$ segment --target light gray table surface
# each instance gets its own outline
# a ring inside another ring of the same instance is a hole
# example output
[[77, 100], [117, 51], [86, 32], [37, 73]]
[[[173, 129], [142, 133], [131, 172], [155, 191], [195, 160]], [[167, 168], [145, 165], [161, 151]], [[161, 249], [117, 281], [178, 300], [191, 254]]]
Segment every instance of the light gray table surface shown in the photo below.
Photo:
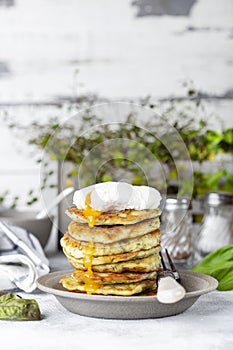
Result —
[[[175, 316], [157, 319], [131, 320], [117, 320], [90, 318], [71, 313], [62, 307], [54, 296], [37, 290], [31, 294], [19, 293], [22, 297], [35, 298], [38, 302], [43, 316], [41, 321], [0, 321], [0, 337], [3, 350], [31, 350], [35, 349], [58, 350], [62, 349], [95, 350], [154, 350], [159, 349], [188, 350], [209, 349], [213, 350], [222, 349], [226, 350], [233, 349], [233, 291], [225, 292], [214, 291], [200, 297], [192, 307], [181, 314]], [[58, 271], [71, 268], [62, 252], [49, 255], [51, 271]]]

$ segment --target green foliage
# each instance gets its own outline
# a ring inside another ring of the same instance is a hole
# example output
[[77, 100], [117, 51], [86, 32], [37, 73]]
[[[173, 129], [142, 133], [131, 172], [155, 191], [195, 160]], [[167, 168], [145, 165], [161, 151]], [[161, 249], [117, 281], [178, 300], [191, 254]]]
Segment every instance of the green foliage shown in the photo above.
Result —
[[193, 197], [197, 197], [211, 191], [216, 192], [218, 191], [233, 192], [233, 174], [226, 170], [227, 169], [223, 169], [212, 173], [203, 173], [199, 171], [194, 171], [194, 188]]
[[211, 276], [217, 279], [219, 283], [217, 289], [221, 291], [233, 290], [233, 245], [229, 245], [218, 249], [214, 251], [209, 254], [196, 265], [191, 271], [203, 273]]
[[[178, 173], [185, 171], [185, 164], [177, 164], [176, 159], [185, 161], [182, 151], [178, 147], [179, 140], [171, 132], [174, 127], [186, 146], [190, 158], [193, 163], [201, 164], [206, 161], [213, 163], [213, 171], [207, 173], [195, 168], [193, 194], [194, 198], [209, 191], [216, 191], [223, 190], [233, 192], [233, 175], [224, 167], [214, 169], [217, 156], [223, 153], [232, 154], [233, 136], [233, 129], [211, 130], [208, 126], [207, 121], [209, 117], [206, 113], [195, 89], [189, 88], [187, 93], [188, 99], [171, 100], [163, 104], [163, 119], [157, 112], [163, 102], [155, 103], [148, 97], [140, 101], [141, 105], [149, 108], [155, 114], [149, 119], [138, 118], [133, 109], [121, 123], [106, 123], [102, 117], [95, 114], [91, 107], [98, 101], [93, 99], [77, 120], [61, 125], [56, 117], [48, 119], [47, 124], [41, 124], [36, 121], [31, 124], [27, 142], [31, 145], [45, 151], [51, 161], [70, 161], [74, 166], [67, 174], [67, 183], [71, 184], [80, 175], [80, 171], [85, 174], [82, 181], [83, 186], [96, 182], [119, 180], [119, 172], [123, 169], [134, 185], [152, 185], [160, 189], [166, 181], [168, 194], [177, 191], [181, 194], [190, 193], [192, 184], [189, 178], [182, 180], [182, 187], [178, 188]], [[42, 182], [42, 190], [47, 187], [54, 187], [48, 180], [54, 174], [48, 170], [44, 175]], [[12, 129], [21, 130], [25, 133], [25, 129], [19, 124], [8, 121], [8, 126]], [[32, 205], [36, 200], [36, 196], [31, 192], [27, 204]], [[153, 168], [156, 163], [160, 163], [161, 173]], [[174, 148], [177, 154], [175, 160], [171, 152]], [[165, 125], [171, 125], [171, 129], [167, 129]], [[166, 177], [161, 181], [161, 174]], [[197, 115], [201, 115], [198, 122]], [[84, 110], [81, 105], [80, 110]]]

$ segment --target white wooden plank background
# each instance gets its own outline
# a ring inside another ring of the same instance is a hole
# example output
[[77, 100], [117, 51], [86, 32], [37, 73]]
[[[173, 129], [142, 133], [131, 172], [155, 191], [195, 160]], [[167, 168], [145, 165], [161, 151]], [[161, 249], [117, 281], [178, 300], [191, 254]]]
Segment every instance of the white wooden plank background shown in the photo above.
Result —
[[[33, 0], [18, 0], [13, 8], [0, 7], [0, 60], [8, 69], [10, 73], [0, 74], [0, 115], [1, 119], [0, 156], [1, 161], [0, 172], [0, 195], [6, 188], [10, 188], [12, 194], [24, 195], [32, 186], [38, 186], [40, 179], [39, 168], [24, 142], [11, 134], [3, 125], [2, 116], [5, 110], [14, 115], [17, 120], [45, 119], [53, 113], [53, 108], [19, 107], [6, 107], [6, 103], [19, 103], [52, 101], [59, 96], [75, 97], [84, 93], [94, 93], [114, 99], [143, 97], [150, 94], [156, 98], [183, 95], [183, 82], [192, 80], [197, 88], [210, 95], [225, 96], [232, 89], [233, 63], [233, 0], [199, 0], [193, 8], [190, 17], [153, 17], [135, 18], [136, 10], [129, 0]], [[227, 127], [232, 127], [232, 117], [233, 103], [231, 98], [219, 100], [215, 99], [208, 103], [208, 108], [220, 115]]]

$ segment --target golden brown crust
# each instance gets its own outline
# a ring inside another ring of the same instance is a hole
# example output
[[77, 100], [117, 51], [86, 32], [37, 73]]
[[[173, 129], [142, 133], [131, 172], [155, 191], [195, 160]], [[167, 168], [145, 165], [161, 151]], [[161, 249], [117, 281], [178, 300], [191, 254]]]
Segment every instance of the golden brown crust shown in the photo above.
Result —
[[[146, 279], [155, 280], [157, 275], [156, 271], [152, 272], [146, 273], [133, 273], [129, 272], [119, 273], [100, 273], [96, 272], [92, 274], [92, 279], [96, 282], [104, 284], [127, 283], [138, 282]], [[86, 271], [76, 269], [71, 274], [77, 281], [81, 283], [85, 283], [86, 277]]]
[[[159, 254], [154, 254], [144, 258], [121, 262], [109, 264], [95, 265], [92, 266], [92, 271], [95, 272], [109, 272], [120, 273], [128, 271], [129, 272], [133, 272], [140, 273], [158, 271], [160, 267], [160, 258]], [[80, 263], [76, 261], [78, 260], [71, 256], [67, 256], [68, 259], [72, 266], [77, 269], [86, 270], [85, 266], [81, 263]]]
[[144, 234], [152, 232], [160, 227], [160, 222], [159, 218], [151, 218], [153, 219], [144, 220], [136, 224], [124, 225], [102, 226], [98, 226], [90, 227], [86, 224], [82, 224], [74, 221], [71, 221], [68, 226], [68, 231], [71, 237], [77, 240], [90, 242], [92, 241], [96, 243], [102, 243], [106, 244], [116, 242], [121, 240], [133, 238], [144, 235]]
[[[98, 243], [94, 243], [94, 248], [95, 250], [93, 256], [96, 257], [104, 255], [123, 254], [121, 253], [131, 252], [150, 249], [160, 244], [160, 239], [161, 235], [160, 230], [155, 230], [150, 233], [131, 239], [127, 239], [108, 244]], [[62, 248], [65, 248], [70, 254], [75, 256], [78, 258], [82, 258], [84, 255], [86, 250], [90, 243], [85, 241], [81, 241], [77, 240], [70, 236], [68, 232], [66, 232], [60, 241]]]
[[[89, 294], [115, 295], [128, 296], [138, 294], [144, 291], [149, 290], [156, 288], [156, 280], [143, 280], [143, 281], [132, 283], [124, 284], [126, 283], [112, 284], [100, 284], [99, 286], [94, 288], [90, 287], [88, 290]], [[85, 284], [78, 282], [71, 274], [70, 276], [66, 276], [61, 279], [60, 282], [63, 286], [66, 289], [73, 292], [86, 292]]]
[[[132, 260], [144, 258], [157, 253], [160, 251], [160, 247], [153, 247], [153, 248], [146, 250], [142, 250], [134, 252], [123, 253], [121, 254], [107, 255], [96, 257], [92, 256], [92, 266], [106, 264], [112, 264], [119, 263], [119, 262]], [[82, 258], [77, 258], [75, 254], [75, 251], [73, 251], [73, 254], [70, 254], [69, 250], [65, 248], [63, 248], [64, 253], [67, 257], [71, 257], [77, 260], [75, 261], [80, 264], [84, 264], [84, 259]]]
[[[95, 226], [102, 225], [125, 225], [134, 224], [141, 221], [154, 218], [160, 216], [161, 212], [159, 208], [155, 209], [137, 210], [129, 209], [121, 211], [109, 212], [105, 212], [101, 213], [99, 217], [95, 221]], [[65, 212], [71, 219], [77, 222], [82, 223], [87, 223], [88, 221], [83, 212], [83, 210], [79, 209], [75, 206], [67, 208]]]

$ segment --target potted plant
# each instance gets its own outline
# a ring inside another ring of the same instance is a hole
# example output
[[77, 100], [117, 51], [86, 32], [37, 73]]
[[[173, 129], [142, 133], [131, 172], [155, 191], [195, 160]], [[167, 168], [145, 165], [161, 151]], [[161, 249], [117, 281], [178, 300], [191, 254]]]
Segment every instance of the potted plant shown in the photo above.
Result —
[[[93, 106], [99, 101], [92, 99], [91, 103], [84, 108], [81, 104], [77, 109], [83, 112], [76, 118], [60, 125], [59, 118], [50, 118], [45, 125], [35, 121], [30, 124], [30, 135], [27, 141], [30, 145], [45, 150], [46, 159], [37, 160], [43, 163], [44, 169], [41, 189], [57, 186], [59, 190], [63, 187], [72, 185], [76, 186], [86, 186], [95, 182], [127, 180], [136, 185], [145, 185], [149, 184], [170, 195], [179, 193], [180, 195], [191, 194], [193, 199], [209, 191], [233, 191], [232, 158], [233, 129], [213, 130], [209, 128], [203, 107], [194, 90], [189, 90], [187, 99], [171, 100], [167, 102], [153, 103], [151, 98], [141, 99], [140, 104], [151, 111], [150, 118], [139, 119], [133, 108], [119, 123], [106, 123], [102, 116], [94, 113]], [[179, 177], [181, 172], [190, 174], [190, 162], [185, 158], [177, 145], [180, 139], [185, 146], [194, 171], [193, 179], [184, 175], [180, 186]], [[55, 160], [58, 165], [57, 172], [59, 176], [58, 184], [50, 182], [54, 177], [54, 166], [50, 167]], [[19, 125], [15, 123], [8, 123], [10, 128], [19, 130]], [[175, 156], [181, 161], [174, 160], [173, 148], [179, 153]], [[197, 115], [201, 110], [203, 115], [197, 122]], [[179, 139], [173, 136], [172, 130], [176, 130]], [[226, 153], [231, 159], [224, 160]], [[158, 117], [162, 112], [163, 118]], [[168, 133], [167, 128], [168, 124], [170, 128]], [[63, 164], [69, 164], [65, 168]], [[32, 201], [36, 201], [35, 195]]]

